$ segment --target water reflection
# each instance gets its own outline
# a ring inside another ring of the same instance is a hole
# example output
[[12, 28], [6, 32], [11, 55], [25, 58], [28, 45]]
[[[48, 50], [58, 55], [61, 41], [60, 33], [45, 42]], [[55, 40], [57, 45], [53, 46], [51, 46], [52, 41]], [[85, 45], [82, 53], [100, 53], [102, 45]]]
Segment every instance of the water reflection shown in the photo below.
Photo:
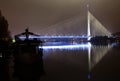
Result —
[[55, 51], [59, 49], [60, 50], [70, 50], [68, 51], [75, 50], [87, 50], [88, 51], [87, 55], [88, 53], [88, 60], [89, 70], [90, 70], [100, 61], [111, 48], [113, 44], [109, 45], [111, 44], [106, 45], [108, 44], [104, 45], [91, 45], [91, 43], [87, 42], [89, 43], [85, 43], [77, 44], [78, 43], [75, 44], [71, 43], [73, 44], [69, 43], [71, 44], [67, 43], [57, 42], [51, 43], [53, 42], [49, 43], [51, 42], [48, 43], [41, 47], [39, 48], [43, 48], [46, 52], [49, 51], [49, 53], [52, 49], [53, 50]]
[[85, 43], [85, 44], [83, 43], [79, 44], [75, 43], [77, 44], [70, 43], [66, 44], [68, 43], [61, 44], [63, 43], [58, 43], [58, 46], [57, 43], [54, 43], [53, 45], [49, 45], [51, 44], [53, 43], [49, 43], [48, 46], [46, 43], [43, 47], [39, 47], [44, 49], [44, 57], [43, 55], [44, 60], [45, 68], [47, 75], [46, 77], [41, 80], [44, 81], [57, 81], [66, 80], [73, 81], [73, 78], [75, 81], [82, 80], [86, 81], [91, 78], [91, 71], [102, 59], [112, 47], [111, 45], [103, 45], [105, 46], [101, 45], [101, 46], [92, 45], [89, 43]]
[[[59, 43], [55, 42], [54, 44], [50, 43], [46, 44], [39, 48], [43, 48], [43, 56], [41, 55], [36, 55], [32, 54], [32, 52], [28, 54], [27, 52], [22, 54], [15, 53], [17, 54], [15, 55], [12, 54], [8, 57], [4, 57], [3, 55], [0, 59], [0, 72], [1, 76], [0, 77], [0, 81], [81, 81], [89, 81], [87, 80], [96, 81], [107, 81], [113, 79], [119, 79], [119, 75], [120, 71], [119, 69], [120, 67], [120, 62], [119, 64], [120, 58], [119, 60], [120, 54], [119, 55], [120, 51], [119, 49], [120, 47], [119, 44], [117, 47], [114, 43], [114, 48], [112, 43], [112, 45], [93, 45], [89, 43], [84, 43], [86, 44], [80, 43], [82, 44], [72, 43]], [[42, 75], [45, 73], [45, 74], [43, 77]], [[52, 47], [56, 46], [55, 47], [55, 48]]]
[[100, 45], [102, 46], [98, 45], [100, 46], [92, 45], [92, 46], [88, 48], [88, 69], [89, 67], [88, 79], [91, 79], [91, 71], [102, 59], [112, 47], [112, 45], [108, 45], [110, 44], [106, 45]]
[[91, 50], [89, 55], [91, 56], [90, 60], [91, 62], [91, 64], [90, 67], [91, 65], [90, 69], [91, 69], [98, 63], [100, 63], [98, 62], [102, 60], [102, 59], [112, 47], [112, 45], [108, 45], [104, 46], [92, 46], [90, 50]]
[[[73, 44], [73, 43], [65, 43], [65, 42], [62, 43], [62, 42], [59, 42], [57, 43], [57, 42], [55, 42], [54, 43], [52, 42], [51, 43], [50, 42], [46, 44], [45, 42], [44, 46], [41, 47], [41, 46], [39, 48], [43, 48], [43, 49], [70, 49], [73, 50], [73, 49], [81, 49], [82, 48], [82, 49], [86, 49], [86, 48], [88, 49], [89, 47], [91, 47], [91, 44], [90, 43], [81, 43], [81, 44], [77, 44], [77, 43], [76, 44]], [[47, 45], [48, 44], [48, 45]]]

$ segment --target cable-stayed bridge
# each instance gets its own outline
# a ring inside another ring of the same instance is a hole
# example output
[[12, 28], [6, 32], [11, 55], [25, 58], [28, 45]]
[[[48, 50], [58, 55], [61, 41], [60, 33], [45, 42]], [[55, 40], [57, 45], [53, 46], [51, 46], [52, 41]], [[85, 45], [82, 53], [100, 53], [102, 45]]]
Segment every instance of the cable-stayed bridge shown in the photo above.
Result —
[[[63, 26], [63, 27], [67, 26], [68, 27], [66, 28], [57, 28], [57, 26], [59, 27], [59, 25], [62, 25], [60, 23], [56, 25], [55, 24], [53, 29], [48, 28], [50, 29], [48, 30], [47, 28], [46, 32], [49, 32], [54, 34], [50, 36], [48, 35], [50, 34], [42, 36], [36, 35], [28, 31], [28, 30], [23, 33], [22, 33], [16, 36], [20, 36], [21, 39], [25, 39], [27, 38], [32, 39], [36, 38], [46, 42], [53, 41], [51, 42], [66, 41], [70, 41], [74, 42], [72, 41], [84, 42], [88, 41], [91, 37], [98, 36], [111, 36], [111, 33], [100, 23], [98, 19], [91, 14], [89, 10], [87, 16], [87, 32], [86, 30], [87, 34], [85, 35], [80, 36], [82, 35], [56, 35], [56, 33], [63, 32], [61, 31], [68, 28], [69, 30], [70, 28], [68, 26], [70, 26], [70, 24], [73, 20], [71, 21], [68, 22], [70, 23], [66, 23], [62, 24], [66, 26]], [[53, 49], [58, 48], [56, 49], [60, 48], [58, 49], [65, 48], [74, 48], [87, 47], [88, 49], [88, 62], [89, 70], [90, 70], [104, 57], [111, 47], [112, 46], [108, 46], [108, 48], [104, 46], [105, 47], [98, 48], [100, 47], [94, 47], [90, 45], [92, 44], [85, 44], [87, 45], [82, 44], [78, 44], [72, 45], [73, 44], [67, 45], [63, 44], [65, 45], [56, 45], [48, 46], [50, 45], [42, 46], [43, 49]], [[90, 53], [93, 52], [93, 54]], [[77, 18], [76, 20], [78, 21]], [[72, 28], [70, 29], [72, 30]], [[97, 51], [97, 55], [96, 53]]]
[[[24, 34], [20, 34], [21, 36], [19, 37], [23, 39], [25, 38], [25, 34], [28, 34], [30, 39], [36, 38], [44, 41], [67, 41], [79, 39], [79, 40], [84, 41], [90, 40], [91, 37], [98, 36], [111, 36], [111, 33], [101, 24], [97, 18], [93, 16], [89, 10], [88, 9], [87, 16], [87, 25], [86, 29], [87, 27], [86, 35], [81, 35], [83, 36], [79, 35], [75, 36], [77, 35], [64, 35], [66, 34], [62, 35], [60, 35], [62, 34], [58, 35], [60, 31], [61, 34], [63, 30], [65, 30], [67, 34], [67, 29], [71, 29], [71, 30], [75, 28], [70, 28], [70, 25], [74, 23], [72, 23], [75, 19], [77, 23], [78, 21], [78, 17], [75, 17], [74, 20], [66, 20], [68, 21], [63, 23], [59, 23], [53, 26], [51, 30], [50, 28], [42, 31], [48, 32], [47, 35], [43, 36], [34, 35], [32, 32], [32, 34], [29, 32], [25, 32]], [[50, 36], [49, 36], [49, 32], [52, 33], [53, 35], [50, 34]]]

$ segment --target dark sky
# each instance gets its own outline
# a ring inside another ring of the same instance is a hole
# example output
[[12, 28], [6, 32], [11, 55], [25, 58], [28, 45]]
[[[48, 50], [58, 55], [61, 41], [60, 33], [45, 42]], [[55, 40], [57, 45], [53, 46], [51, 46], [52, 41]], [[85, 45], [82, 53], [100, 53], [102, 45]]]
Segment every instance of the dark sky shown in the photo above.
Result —
[[[8, 20], [9, 26], [9, 30], [11, 31], [12, 35], [17, 34], [21, 32], [26, 28], [29, 27], [30, 31], [40, 34], [45, 34], [49, 31], [47, 30], [51, 31], [48, 33], [50, 33], [56, 30], [57, 32], [57, 29], [63, 31], [63, 33], [66, 32], [70, 34], [85, 34], [86, 32], [86, 14], [87, 16], [86, 10], [87, 10], [86, 6], [89, 2], [90, 6], [90, 10], [93, 15], [111, 32], [113, 33], [119, 31], [120, 31], [120, 1], [118, 0], [0, 0], [0, 9], [1, 9], [3, 14], [6, 18]], [[54, 28], [55, 30], [53, 30]], [[64, 30], [61, 30], [62, 29]]]

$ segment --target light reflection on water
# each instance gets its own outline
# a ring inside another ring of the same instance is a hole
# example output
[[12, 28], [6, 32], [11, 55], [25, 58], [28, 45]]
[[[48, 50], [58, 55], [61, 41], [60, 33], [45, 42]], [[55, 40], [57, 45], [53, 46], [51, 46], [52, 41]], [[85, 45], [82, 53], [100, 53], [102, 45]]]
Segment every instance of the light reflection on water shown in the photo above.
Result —
[[[2, 79], [8, 79], [8, 77], [10, 77], [10, 79], [9, 81], [112, 81], [110, 80], [116, 81], [120, 81], [116, 79], [119, 79], [120, 67], [120, 45], [114, 44], [116, 43], [109, 45], [93, 45], [89, 43], [72, 43], [52, 42], [54, 43], [49, 42], [44, 44], [43, 45], [43, 46], [39, 48], [43, 48], [43, 56], [39, 56], [41, 57], [40, 59], [38, 54], [37, 56], [39, 57], [33, 56], [33, 58], [32, 58], [30, 53], [26, 53], [21, 55], [16, 54], [17, 56], [16, 58], [15, 55], [12, 55], [6, 60], [3, 55], [3, 57], [0, 57], [1, 62], [0, 65], [1, 65], [0, 70], [1, 74], [7, 78], [2, 77], [1, 76], [0, 81], [3, 81]], [[43, 71], [43, 74], [45, 70], [45, 74], [43, 75], [41, 75]], [[8, 71], [10, 76], [8, 76], [7, 75]], [[8, 81], [8, 80], [4, 80], [4, 81]], [[36, 80], [33, 79], [37, 78], [36, 79]], [[22, 78], [23, 80], [20, 79]], [[31, 63], [32, 61], [32, 65]], [[40, 80], [39, 78], [40, 76]]]
[[[91, 77], [90, 73], [92, 69], [97, 65], [95, 64], [98, 64], [111, 48], [112, 46], [113, 45], [99, 46], [92, 45], [89, 43], [84, 43], [86, 44], [82, 43], [81, 44], [73, 43], [64, 43], [60, 42], [56, 43], [58, 42], [50, 43], [50, 42], [46, 44], [45, 44], [41, 47], [39, 47], [44, 49], [44, 54], [43, 56], [45, 69], [47, 74], [48, 74], [48, 77], [42, 79], [42, 81], [49, 81], [49, 79], [55, 79], [56, 81], [61, 80], [68, 80], [72, 81], [74, 80], [70, 80], [74, 77], [76, 77], [75, 81], [76, 80], [83, 80], [90, 79]], [[79, 78], [81, 75], [81, 79]], [[62, 77], [60, 78], [58, 78], [58, 77]], [[55, 77], [56, 77], [57, 77], [56, 79]], [[68, 79], [69, 78], [71, 79]]]
[[48, 45], [46, 45], [46, 44], [39, 48], [48, 49], [71, 49], [69, 50], [78, 49], [87, 49], [92, 46], [91, 45], [90, 43], [83, 44], [85, 43], [77, 44], [72, 44], [74, 43], [70, 44], [69, 43], [65, 43], [57, 42], [59, 43], [55, 42], [57, 43], [53, 42], [55, 43], [48, 43]]

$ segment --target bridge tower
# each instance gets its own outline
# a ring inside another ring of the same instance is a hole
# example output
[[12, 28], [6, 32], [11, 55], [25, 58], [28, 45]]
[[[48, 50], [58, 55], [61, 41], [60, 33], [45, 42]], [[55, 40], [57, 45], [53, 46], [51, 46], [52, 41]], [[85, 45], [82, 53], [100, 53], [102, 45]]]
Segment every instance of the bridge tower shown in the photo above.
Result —
[[88, 39], [87, 39], [89, 42], [91, 34], [90, 31], [91, 33], [90, 28], [90, 15], [89, 8], [89, 4], [87, 4], [87, 33]]

